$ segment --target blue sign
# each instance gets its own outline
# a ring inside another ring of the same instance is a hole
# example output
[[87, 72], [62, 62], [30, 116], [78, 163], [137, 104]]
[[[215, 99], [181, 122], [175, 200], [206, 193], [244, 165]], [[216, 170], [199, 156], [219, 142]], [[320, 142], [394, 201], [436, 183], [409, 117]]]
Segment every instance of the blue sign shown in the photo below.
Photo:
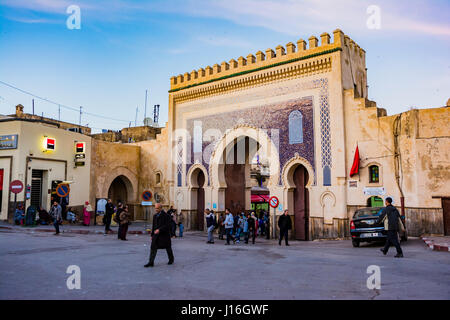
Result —
[[17, 149], [18, 141], [18, 135], [16, 134], [14, 135], [6, 135], [0, 136], [0, 150], [11, 149]]
[[216, 209], [217, 208], [217, 204], [215, 203], [213, 203], [213, 209]]

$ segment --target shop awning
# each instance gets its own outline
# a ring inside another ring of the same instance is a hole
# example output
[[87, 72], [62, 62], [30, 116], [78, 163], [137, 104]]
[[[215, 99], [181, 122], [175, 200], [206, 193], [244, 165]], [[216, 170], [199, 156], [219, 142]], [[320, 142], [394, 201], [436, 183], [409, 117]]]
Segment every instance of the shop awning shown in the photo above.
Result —
[[269, 202], [269, 196], [267, 195], [260, 195], [252, 194], [251, 197], [251, 201], [252, 203], [257, 202]]

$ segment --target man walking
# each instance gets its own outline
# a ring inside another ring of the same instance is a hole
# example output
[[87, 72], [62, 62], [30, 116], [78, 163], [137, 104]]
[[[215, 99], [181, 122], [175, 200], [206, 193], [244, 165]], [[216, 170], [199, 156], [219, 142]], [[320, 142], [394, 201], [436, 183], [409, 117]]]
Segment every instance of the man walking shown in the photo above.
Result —
[[59, 205], [57, 201], [54, 201], [49, 213], [52, 218], [53, 218], [55, 230], [55, 234], [53, 235], [59, 235], [60, 231], [59, 230], [59, 225], [62, 221], [62, 209], [60, 205]]
[[112, 217], [115, 208], [111, 200], [112, 199], [108, 199], [106, 204], [105, 207], [105, 230], [104, 235], [106, 235], [113, 230], [110, 229], [110, 228]]
[[155, 214], [153, 220], [152, 232], [151, 236], [152, 238], [150, 255], [149, 262], [143, 267], [153, 267], [157, 252], [158, 249], [166, 249], [169, 260], [168, 263], [170, 265], [174, 263], [174, 257], [173, 252], [171, 246], [171, 223], [172, 219], [171, 216], [164, 211], [160, 203], [155, 203]]
[[391, 244], [395, 246], [397, 251], [396, 258], [400, 258], [404, 256], [398, 240], [398, 231], [404, 228], [400, 215], [398, 211], [392, 204], [392, 198], [388, 197], [385, 200], [385, 205], [386, 205], [377, 221], [377, 225], [378, 224], [384, 221], [384, 228], [387, 234], [386, 242], [384, 248], [379, 250], [385, 255], [386, 255], [388, 251]]
[[292, 227], [292, 223], [290, 218], [288, 214], [288, 210], [284, 210], [283, 215], [281, 215], [278, 221], [278, 226], [280, 230], [279, 246], [280, 245], [281, 247], [281, 243], [283, 239], [284, 237], [286, 246], [289, 246], [288, 241], [288, 231], [293, 228]]
[[208, 235], [208, 239], [207, 243], [209, 244], [213, 244], [214, 243], [214, 239], [213, 232], [215, 228], [215, 218], [214, 213], [209, 210], [210, 209], [205, 209], [206, 223]]
[[226, 208], [226, 216], [224, 224], [225, 224], [226, 237], [226, 241], [225, 245], [230, 245], [230, 239], [232, 239], [234, 243], [235, 240], [232, 235], [234, 223], [233, 215], [232, 214], [228, 208]]

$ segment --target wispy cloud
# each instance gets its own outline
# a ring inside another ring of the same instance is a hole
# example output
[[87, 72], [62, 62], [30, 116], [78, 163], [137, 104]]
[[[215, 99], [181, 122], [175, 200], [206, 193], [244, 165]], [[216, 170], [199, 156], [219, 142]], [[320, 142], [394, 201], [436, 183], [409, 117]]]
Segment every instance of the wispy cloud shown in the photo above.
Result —
[[201, 36], [196, 38], [197, 41], [204, 43], [211, 46], [222, 47], [232, 47], [249, 48], [253, 48], [252, 44], [248, 41], [242, 39], [216, 36]]
[[379, 6], [381, 10], [382, 32], [397, 31], [442, 36], [450, 36], [450, 26], [447, 15], [450, 9], [450, 2], [437, 0], [431, 1], [411, 0], [407, 2], [384, 0], [344, 0], [340, 1], [330, 0], [212, 0], [173, 0], [169, 1], [155, 0], [151, 1], [123, 0], [99, 0], [95, 1], [81, 0], [76, 1], [62, 0], [4, 0], [3, 5], [8, 7], [46, 13], [64, 14], [67, 7], [72, 4], [76, 4], [80, 6], [85, 14], [89, 14], [93, 19], [106, 20], [129, 21], [132, 14], [153, 13], [171, 13], [177, 15], [227, 20], [239, 25], [261, 27], [278, 32], [293, 35], [297, 35], [309, 32], [331, 31], [338, 27], [349, 33], [367, 32], [366, 23], [368, 16], [366, 11], [368, 6], [373, 5]]

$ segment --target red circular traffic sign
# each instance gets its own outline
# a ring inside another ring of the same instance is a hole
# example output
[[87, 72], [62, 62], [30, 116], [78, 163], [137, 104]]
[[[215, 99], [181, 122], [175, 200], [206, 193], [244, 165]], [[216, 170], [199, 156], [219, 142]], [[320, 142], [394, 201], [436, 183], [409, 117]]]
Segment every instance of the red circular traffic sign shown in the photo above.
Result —
[[59, 184], [56, 189], [56, 192], [58, 196], [63, 198], [69, 195], [70, 191], [70, 188], [68, 184]]
[[273, 208], [274, 208], [278, 207], [279, 203], [279, 199], [275, 196], [272, 196], [269, 200], [269, 205]]
[[148, 201], [152, 198], [152, 194], [151, 192], [147, 190], [148, 191], [144, 191], [142, 194], [142, 200], [147, 201]]
[[11, 182], [10, 187], [10, 191], [13, 193], [17, 194], [21, 192], [22, 192], [23, 188], [24, 188], [23, 183], [19, 180], [15, 180]]

